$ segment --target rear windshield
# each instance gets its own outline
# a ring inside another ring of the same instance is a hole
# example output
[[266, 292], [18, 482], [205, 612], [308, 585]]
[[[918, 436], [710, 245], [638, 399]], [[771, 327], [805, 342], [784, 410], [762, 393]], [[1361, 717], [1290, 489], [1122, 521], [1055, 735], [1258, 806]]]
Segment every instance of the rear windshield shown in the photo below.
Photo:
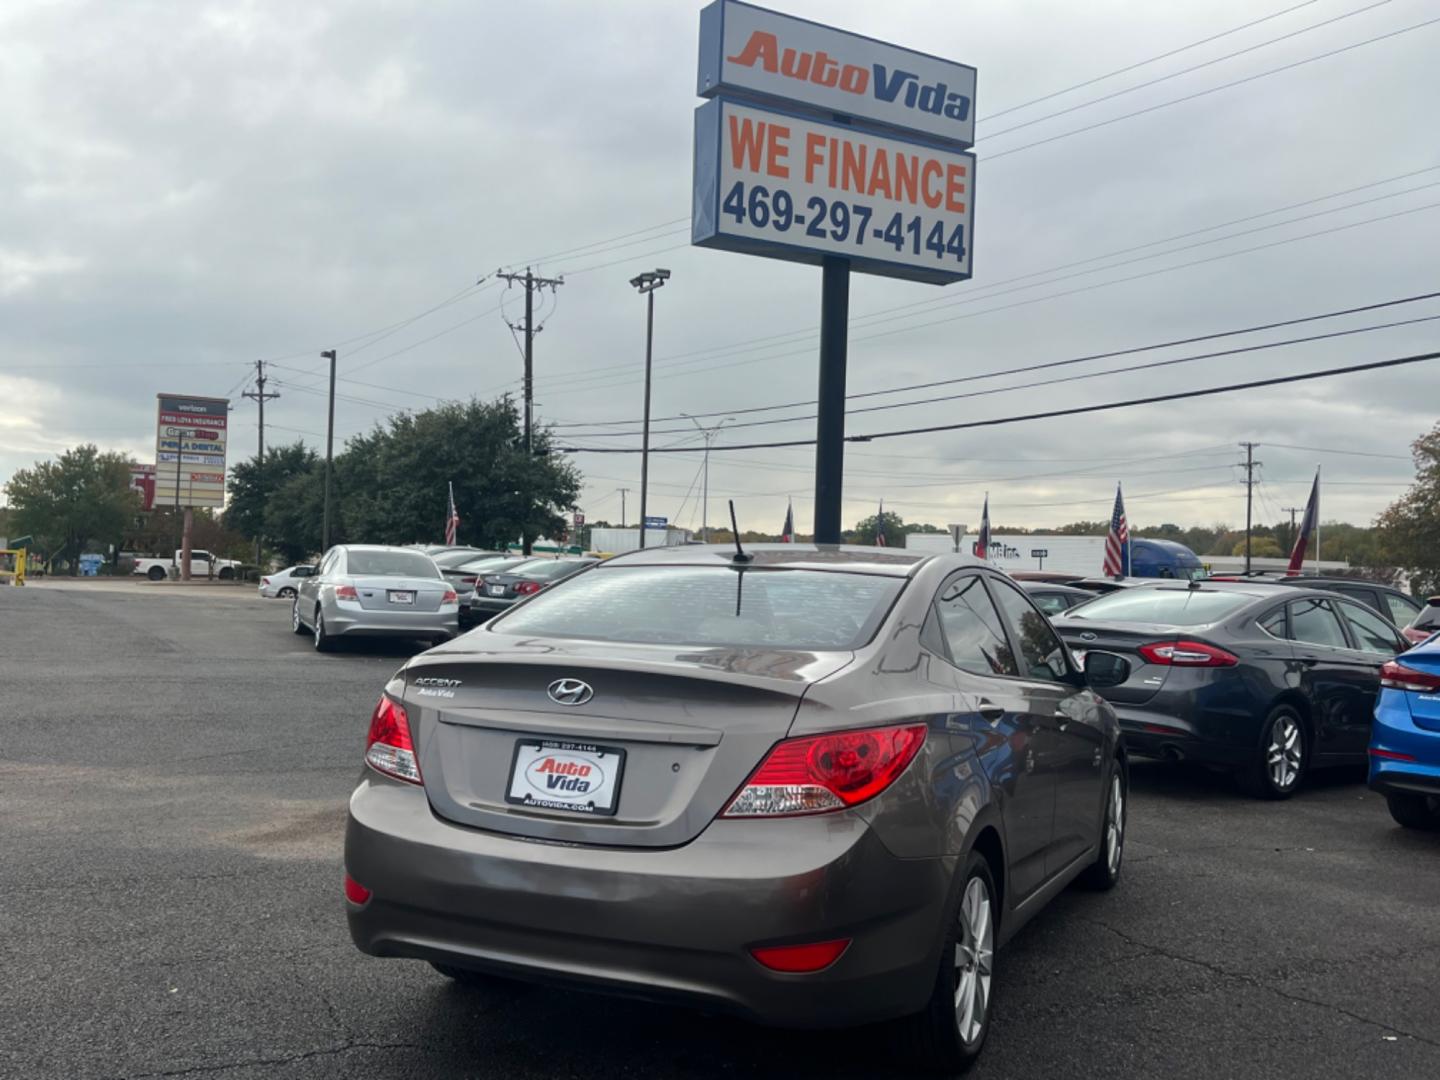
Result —
[[485, 553], [477, 552], [473, 550], [462, 550], [441, 553], [431, 556], [437, 565], [443, 568], [454, 568], [477, 559], [485, 557]]
[[546, 580], [577, 572], [590, 561], [570, 560], [546, 560], [517, 568], [512, 572], [519, 576], [529, 579]]
[[1114, 591], [1095, 598], [1065, 615], [1070, 619], [1186, 626], [1208, 625], [1223, 619], [1240, 608], [1254, 601], [1254, 597], [1246, 594], [1193, 589], [1141, 588]]
[[904, 584], [904, 578], [804, 570], [732, 569], [728, 567], [654, 566], [613, 566], [582, 574], [553, 591], [546, 590], [488, 625], [503, 633], [691, 646], [765, 647], [821, 651], [854, 649], [871, 638]]
[[356, 576], [408, 577], [436, 578], [440, 576], [434, 563], [429, 556], [410, 551], [352, 551], [346, 554], [346, 573]]
[[473, 571], [491, 573], [516, 566], [532, 560], [523, 556], [489, 556], [476, 558], [461, 565], [458, 569], [467, 572]]

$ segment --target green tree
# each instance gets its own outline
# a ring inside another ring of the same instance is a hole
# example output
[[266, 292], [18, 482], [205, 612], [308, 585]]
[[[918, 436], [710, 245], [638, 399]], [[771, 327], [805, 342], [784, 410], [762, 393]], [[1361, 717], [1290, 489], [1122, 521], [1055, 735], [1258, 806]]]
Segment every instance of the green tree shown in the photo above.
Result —
[[847, 536], [848, 542], [865, 545], [875, 545], [882, 529], [886, 546], [903, 546], [903, 538], [908, 530], [900, 516], [892, 512], [884, 512], [861, 520]]
[[[286, 565], [304, 563], [320, 553], [322, 542], [324, 499], [324, 481], [323, 462], [314, 462], [309, 469], [293, 473], [277, 487], [265, 507], [263, 526], [267, 543]], [[332, 508], [331, 543], [339, 543], [347, 539], [337, 512]]]
[[129, 488], [130, 457], [116, 452], [101, 452], [91, 443], [63, 452], [55, 461], [37, 462], [33, 468], [16, 470], [5, 487], [11, 510], [8, 528], [17, 534], [34, 534], [38, 546], [53, 556], [63, 554], [70, 560], [72, 574], [78, 573], [78, 557], [92, 541], [117, 542], [140, 505], [138, 495]]
[[1379, 535], [1378, 555], [1409, 573], [1412, 593], [1428, 595], [1440, 592], [1440, 423], [1412, 443], [1412, 452], [1417, 474], [1414, 484], [1379, 516], [1376, 523]]
[[[255, 457], [233, 464], [228, 485], [227, 506], [224, 515], [224, 525], [252, 541], [258, 537], [272, 537], [266, 518], [277, 492], [295, 476], [312, 472], [319, 466], [319, 455], [300, 440], [292, 444], [272, 447], [266, 452], [262, 465]], [[281, 536], [280, 541], [293, 551], [294, 545], [291, 538]]]
[[[1251, 545], [1251, 557], [1256, 558], [1279, 558], [1285, 555], [1274, 538], [1266, 536], [1255, 536], [1252, 532]], [[1246, 544], [1243, 535], [1232, 547], [1229, 554], [1242, 557], [1245, 553]]]
[[341, 533], [352, 540], [382, 543], [437, 541], [444, 535], [448, 485], [453, 483], [456, 506], [461, 519], [459, 540], [479, 546], [500, 547], [517, 540], [559, 535], [578, 496], [581, 481], [575, 466], [556, 452], [548, 431], [535, 431], [532, 454], [525, 454], [517, 406], [509, 397], [485, 404], [474, 400], [391, 417], [387, 425], [352, 439], [335, 463]]

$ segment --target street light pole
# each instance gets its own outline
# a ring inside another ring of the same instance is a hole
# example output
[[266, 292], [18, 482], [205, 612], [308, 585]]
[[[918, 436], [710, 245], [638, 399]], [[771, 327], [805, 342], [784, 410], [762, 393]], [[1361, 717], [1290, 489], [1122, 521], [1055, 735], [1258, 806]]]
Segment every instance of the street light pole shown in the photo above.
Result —
[[668, 269], [657, 269], [653, 271], [644, 272], [631, 279], [629, 283], [647, 298], [647, 318], [643, 412], [640, 502], [639, 545], [643, 550], [646, 545], [646, 523], [648, 484], [648, 460], [650, 421], [653, 333], [654, 291], [663, 286], [671, 275]]
[[326, 454], [325, 463], [321, 553], [329, 549], [331, 513], [333, 440], [336, 369], [336, 350], [321, 351], [321, 357], [329, 360], [329, 384]]
[[714, 439], [724, 425], [735, 420], [733, 416], [727, 417], [711, 428], [705, 428], [693, 415], [680, 414], [691, 420], [700, 432], [705, 441], [705, 447], [702, 468], [702, 539], [707, 545], [710, 541], [708, 533], [708, 465], [710, 449]]

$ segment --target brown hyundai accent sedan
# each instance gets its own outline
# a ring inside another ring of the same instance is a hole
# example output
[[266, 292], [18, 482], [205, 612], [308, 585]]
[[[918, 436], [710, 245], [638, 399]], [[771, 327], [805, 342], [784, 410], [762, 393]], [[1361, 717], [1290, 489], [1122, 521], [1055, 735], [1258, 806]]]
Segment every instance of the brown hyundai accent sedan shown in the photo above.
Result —
[[1096, 653], [1081, 673], [1043, 615], [1011, 581], [968, 556], [831, 546], [775, 545], [745, 551], [713, 546], [652, 550], [614, 557], [524, 601], [481, 628], [413, 659], [387, 685], [371, 721], [363, 774], [350, 802], [345, 850], [347, 914], [355, 943], [370, 955], [421, 958], [462, 982], [503, 976], [725, 1008], [774, 1025], [840, 1026], [892, 1019], [901, 1043], [922, 1066], [957, 1073], [976, 1058], [990, 1024], [996, 949], [1072, 879], [1106, 889], [1119, 879], [1128, 778], [1115, 713], [1090, 687], [1124, 680], [1126, 661]]

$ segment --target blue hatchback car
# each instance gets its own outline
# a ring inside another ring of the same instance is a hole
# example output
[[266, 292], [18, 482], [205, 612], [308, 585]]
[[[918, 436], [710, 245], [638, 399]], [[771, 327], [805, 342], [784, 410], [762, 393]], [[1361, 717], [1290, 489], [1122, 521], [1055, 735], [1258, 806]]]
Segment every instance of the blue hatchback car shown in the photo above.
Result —
[[1404, 827], [1440, 832], [1440, 634], [1383, 665], [1380, 690], [1369, 749], [1369, 787], [1385, 796], [1393, 818]]

